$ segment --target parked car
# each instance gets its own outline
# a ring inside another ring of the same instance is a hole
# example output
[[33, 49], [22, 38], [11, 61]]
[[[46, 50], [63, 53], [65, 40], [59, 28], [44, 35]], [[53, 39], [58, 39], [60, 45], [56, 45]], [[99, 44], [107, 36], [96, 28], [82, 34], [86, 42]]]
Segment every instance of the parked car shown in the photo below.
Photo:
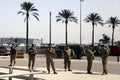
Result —
[[[78, 59], [79, 59], [84, 55], [84, 51], [83, 47], [82, 47], [78, 44], [71, 44], [67, 46], [71, 47], [70, 48], [74, 50], [75, 54], [75, 57], [72, 53], [71, 57]], [[55, 49], [56, 53], [56, 57], [59, 58], [63, 57], [62, 56], [62, 52], [64, 49], [65, 45], [56, 45]]]
[[41, 46], [39, 50], [40, 55], [41, 54], [45, 54], [46, 52], [46, 48], [47, 50], [48, 46]]
[[[115, 56], [120, 55], [120, 47], [118, 46], [108, 46], [110, 49], [110, 54], [108, 55]], [[101, 47], [97, 46], [94, 46], [94, 48], [96, 52], [95, 51], [95, 56], [100, 56], [99, 49]]]
[[[40, 54], [46, 54], [46, 50], [48, 47], [48, 45], [44, 46], [41, 46], [37, 49], [39, 49], [38, 52]], [[52, 44], [52, 48], [54, 49], [55, 48]]]
[[100, 56], [100, 46], [94, 46], [95, 53], [93, 54], [96, 56]]
[[118, 46], [109, 46], [110, 50], [110, 55], [115, 56], [120, 55], [120, 47]]
[[10, 48], [6, 46], [0, 46], [0, 55], [9, 55], [10, 52]]

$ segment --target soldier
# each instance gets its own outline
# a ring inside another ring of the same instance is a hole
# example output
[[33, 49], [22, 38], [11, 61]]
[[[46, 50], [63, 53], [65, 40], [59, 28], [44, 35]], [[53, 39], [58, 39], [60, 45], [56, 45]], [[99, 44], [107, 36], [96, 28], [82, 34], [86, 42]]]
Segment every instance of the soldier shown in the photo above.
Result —
[[92, 63], [94, 58], [94, 54], [95, 52], [93, 48], [93, 45], [89, 45], [87, 51], [86, 49], [87, 57], [87, 61], [88, 63], [87, 68], [87, 72], [88, 74], [92, 74], [91, 70], [92, 66]]
[[107, 61], [110, 50], [109, 47], [108, 47], [103, 44], [101, 46], [100, 52], [102, 60], [103, 70], [103, 71], [102, 75], [107, 74], [108, 74], [107, 71]]
[[72, 71], [71, 68], [71, 54], [74, 53], [72, 49], [70, 49], [68, 45], [66, 45], [63, 51], [64, 64], [65, 72], [68, 66], [68, 71]]
[[57, 74], [57, 71], [56, 73], [54, 63], [53, 59], [55, 54], [55, 50], [52, 48], [51, 44], [49, 44], [47, 49], [46, 52], [46, 62], [47, 66], [48, 74], [50, 74], [50, 63], [53, 70], [54, 74]]
[[10, 65], [8, 66], [12, 66], [14, 62], [14, 66], [16, 62], [15, 58], [16, 60], [16, 49], [14, 44], [13, 43], [10, 49]]
[[[35, 56], [37, 52], [36, 53], [36, 49], [33, 43], [30, 49], [29, 47], [28, 54], [29, 54], [29, 58], [28, 69], [31, 70], [32, 69], [33, 71], [35, 60]], [[32, 66], [31, 67], [31, 65], [32, 65]]]

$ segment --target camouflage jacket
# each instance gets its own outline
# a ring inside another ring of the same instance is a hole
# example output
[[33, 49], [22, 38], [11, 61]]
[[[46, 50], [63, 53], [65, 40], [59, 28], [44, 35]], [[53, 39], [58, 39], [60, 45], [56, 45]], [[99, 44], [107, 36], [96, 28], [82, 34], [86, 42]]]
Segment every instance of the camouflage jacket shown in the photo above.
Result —
[[87, 59], [93, 59], [94, 57], [94, 53], [91, 49], [87, 49], [86, 51], [87, 57]]
[[55, 55], [55, 51], [52, 47], [51, 49], [47, 48], [46, 53], [46, 58], [49, 59], [53, 59]]
[[110, 49], [105, 48], [104, 49], [100, 49], [100, 54], [102, 58], [104, 58], [108, 57], [110, 51], [108, 50]]
[[16, 55], [16, 48], [12, 47], [11, 47], [10, 51], [10, 55]]
[[29, 48], [29, 52], [28, 50], [29, 55], [31, 55], [35, 56], [37, 52], [36, 53], [36, 48]]

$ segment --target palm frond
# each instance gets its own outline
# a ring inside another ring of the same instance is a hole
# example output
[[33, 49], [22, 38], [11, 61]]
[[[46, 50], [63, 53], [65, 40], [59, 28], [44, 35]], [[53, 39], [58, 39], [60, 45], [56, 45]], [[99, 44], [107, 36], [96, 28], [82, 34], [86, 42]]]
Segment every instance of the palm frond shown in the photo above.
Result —
[[20, 14], [24, 12], [23, 11], [20, 11], [16, 14]]
[[25, 17], [24, 22], [27, 20], [27, 17]]
[[56, 20], [56, 22], [63, 20], [59, 18], [59, 19]]
[[39, 21], [39, 19], [37, 15], [33, 14], [32, 15]]
[[97, 24], [99, 24], [103, 26], [103, 21], [101, 16], [97, 13], [91, 13], [89, 14], [88, 14], [86, 18], [83, 20], [86, 22], [90, 22], [95, 23], [93, 24], [97, 26]]
[[104, 25], [104, 23], [99, 21], [98, 23], [102, 26]]
[[20, 11], [16, 14], [22, 14], [22, 17], [25, 13], [26, 12]]
[[64, 18], [61, 16], [56, 16], [57, 20], [59, 18]]
[[83, 2], [85, 1], [83, 0], [79, 0]]
[[78, 23], [78, 21], [77, 17], [70, 17], [68, 20], [72, 22]]
[[118, 17], [110, 17], [106, 22], [105, 24], [108, 24], [114, 26], [114, 27], [119, 25], [120, 23], [120, 19], [119, 21]]
[[57, 23], [59, 21], [65, 22], [65, 20], [77, 23], [78, 19], [77, 21], [77, 17], [74, 17], [74, 12], [69, 10], [70, 9], [63, 9], [65, 10], [60, 10], [62, 11], [58, 13], [58, 16], [56, 16], [57, 20], [56, 19]]
[[35, 12], [32, 14], [39, 16], [39, 14]]
[[38, 20], [39, 20], [38, 16], [40, 15], [36, 12], [34, 12], [39, 10], [34, 7], [36, 6], [33, 6], [34, 4], [30, 2], [24, 2], [19, 6], [21, 6], [21, 10], [23, 11], [19, 11], [17, 14], [23, 13], [22, 14], [22, 15], [26, 14], [26, 17], [24, 21], [26, 21], [27, 16], [29, 18], [30, 13]]
[[62, 24], [63, 23], [66, 21], [62, 20]]
[[34, 7], [36, 6], [31, 7], [31, 10], [29, 11], [37, 11], [39, 10]]

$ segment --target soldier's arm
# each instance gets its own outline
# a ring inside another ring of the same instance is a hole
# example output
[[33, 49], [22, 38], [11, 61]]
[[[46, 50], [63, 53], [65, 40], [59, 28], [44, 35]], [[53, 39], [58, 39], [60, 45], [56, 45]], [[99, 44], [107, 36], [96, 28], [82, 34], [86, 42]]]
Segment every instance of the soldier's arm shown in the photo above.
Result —
[[48, 47], [45, 51], [46, 56], [48, 52], [49, 52]]
[[87, 51], [92, 54], [96, 53], [95, 52], [89, 49]]
[[15, 55], [17, 52], [16, 47], [15, 49]]
[[106, 58], [109, 54], [109, 49], [106, 49]]
[[54, 50], [53, 48], [51, 53], [53, 56], [54, 58], [56, 56], [55, 49]]
[[37, 49], [34, 49], [34, 53], [36, 56], [37, 52]]
[[102, 58], [102, 53], [101, 49], [99, 49], [99, 53]]
[[64, 59], [64, 50], [60, 50], [62, 54], [62, 58]]
[[75, 54], [74, 50], [72, 49], [71, 48], [71, 52], [73, 56], [74, 59], [76, 57]]
[[32, 52], [34, 50], [29, 49], [28, 52]]
[[53, 50], [53, 54], [55, 55], [55, 49], [51, 49]]

